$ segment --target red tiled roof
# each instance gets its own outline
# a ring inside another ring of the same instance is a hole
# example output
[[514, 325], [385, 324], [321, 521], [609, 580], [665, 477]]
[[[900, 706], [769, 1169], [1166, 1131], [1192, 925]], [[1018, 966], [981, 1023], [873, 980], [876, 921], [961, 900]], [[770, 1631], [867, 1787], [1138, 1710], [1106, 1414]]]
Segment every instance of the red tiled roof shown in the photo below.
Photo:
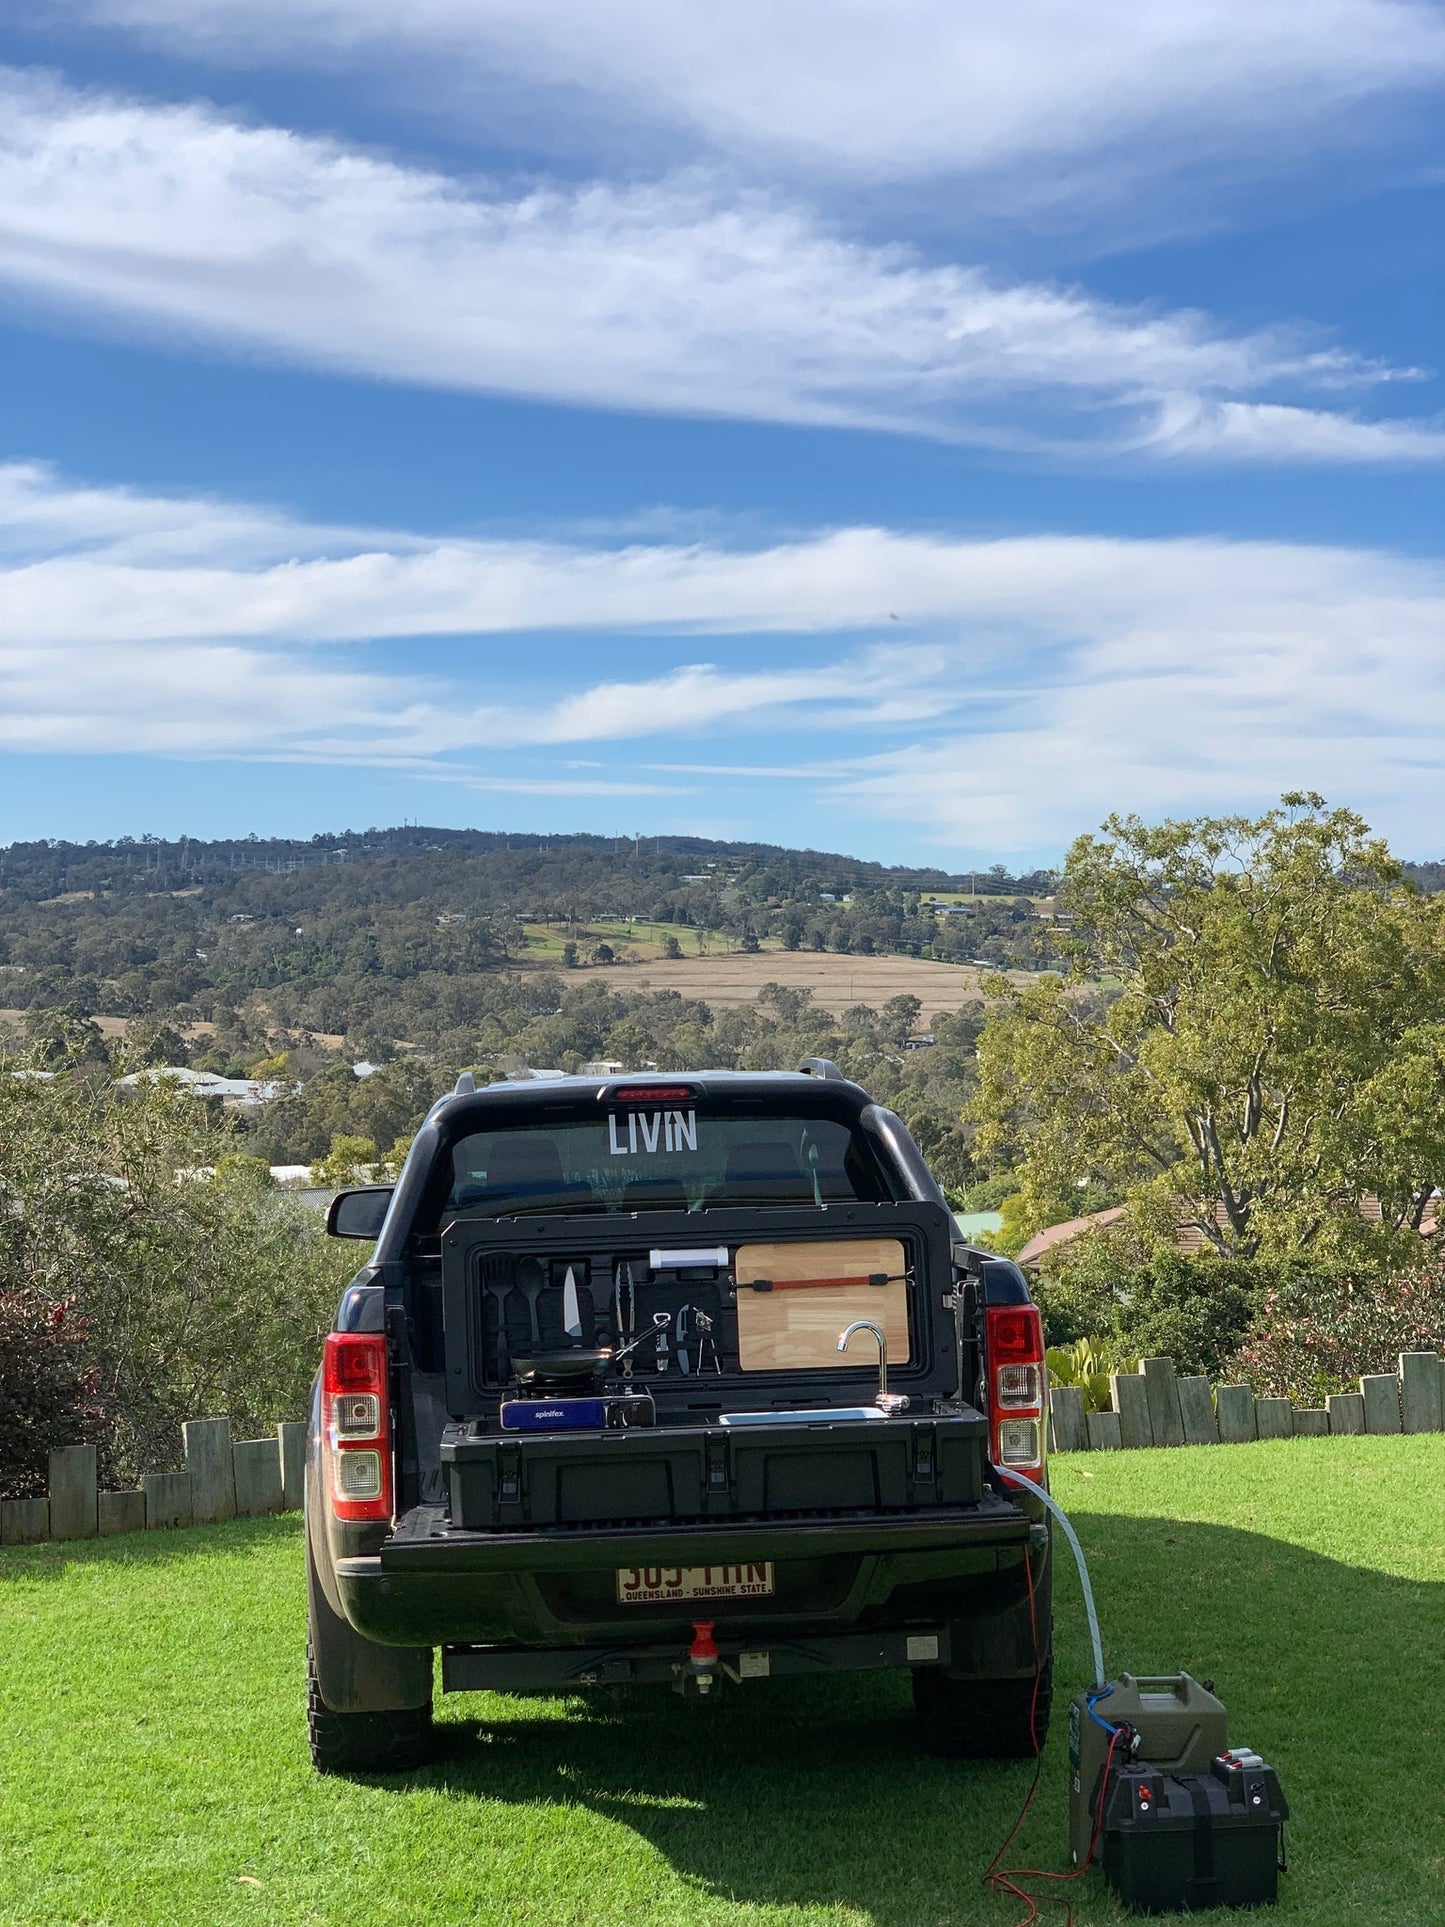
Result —
[[1017, 1263], [1032, 1264], [1047, 1251], [1057, 1246], [1071, 1242], [1092, 1228], [1110, 1225], [1123, 1217], [1126, 1207], [1120, 1206], [1074, 1218], [1046, 1228], [1035, 1234], [1017, 1255]]
[[[1034, 1234], [1017, 1256], [1017, 1262], [1024, 1265], [1034, 1264], [1048, 1251], [1072, 1242], [1091, 1229], [1116, 1223], [1124, 1214], [1126, 1207], [1116, 1207], [1058, 1223]], [[1181, 1205], [1175, 1237], [1175, 1248], [1183, 1254], [1194, 1255], [1209, 1248], [1205, 1233]], [[1382, 1208], [1378, 1197], [1366, 1196], [1359, 1204], [1360, 1215], [1370, 1222], [1382, 1223]], [[1433, 1236], [1438, 1228], [1438, 1199], [1427, 1205], [1420, 1227], [1420, 1236]], [[1227, 1221], [1223, 1206], [1215, 1205], [1215, 1220], [1222, 1228]]]

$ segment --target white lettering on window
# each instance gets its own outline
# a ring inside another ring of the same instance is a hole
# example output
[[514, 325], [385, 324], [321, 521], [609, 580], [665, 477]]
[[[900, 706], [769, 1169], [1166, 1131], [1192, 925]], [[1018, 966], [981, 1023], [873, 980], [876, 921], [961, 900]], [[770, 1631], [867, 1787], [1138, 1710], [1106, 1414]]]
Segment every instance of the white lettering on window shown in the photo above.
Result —
[[627, 1114], [627, 1129], [625, 1141], [620, 1131], [620, 1120], [616, 1114], [608, 1113], [609, 1152], [611, 1156], [636, 1156], [639, 1151], [639, 1127], [642, 1150], [650, 1155], [656, 1154], [660, 1148], [670, 1152], [687, 1150], [695, 1153], [698, 1148], [696, 1111], [655, 1111], [649, 1113], [633, 1112]]

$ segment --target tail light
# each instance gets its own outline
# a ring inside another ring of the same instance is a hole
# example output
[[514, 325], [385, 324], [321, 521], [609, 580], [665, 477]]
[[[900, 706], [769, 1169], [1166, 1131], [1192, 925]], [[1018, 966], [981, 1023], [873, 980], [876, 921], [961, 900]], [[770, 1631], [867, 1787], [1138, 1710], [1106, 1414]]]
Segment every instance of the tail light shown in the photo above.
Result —
[[330, 1477], [332, 1508], [336, 1517], [344, 1521], [390, 1521], [393, 1513], [387, 1349], [382, 1335], [333, 1332], [326, 1338], [322, 1373], [324, 1449]]
[[1040, 1313], [1034, 1305], [989, 1307], [986, 1314], [986, 1342], [993, 1463], [1043, 1483], [1045, 1479], [1046, 1390], [1043, 1335]]

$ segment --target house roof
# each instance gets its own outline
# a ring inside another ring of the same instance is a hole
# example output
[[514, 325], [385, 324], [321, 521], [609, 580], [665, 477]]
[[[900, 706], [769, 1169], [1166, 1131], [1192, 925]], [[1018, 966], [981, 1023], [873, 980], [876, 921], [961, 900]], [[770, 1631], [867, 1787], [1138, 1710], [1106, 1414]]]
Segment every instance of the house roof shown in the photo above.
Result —
[[1071, 1242], [1091, 1229], [1112, 1224], [1124, 1215], [1126, 1207], [1120, 1206], [1073, 1218], [1046, 1228], [1034, 1234], [1018, 1254], [1016, 1261], [1023, 1266], [1034, 1263], [1048, 1251], [1060, 1245]]
[[[1048, 1252], [1073, 1241], [1091, 1229], [1113, 1224], [1123, 1216], [1126, 1208], [1121, 1206], [1074, 1218], [1045, 1228], [1034, 1235], [1016, 1256], [1020, 1265], [1034, 1265]], [[1181, 1207], [1181, 1217], [1175, 1232], [1175, 1248], [1184, 1255], [1195, 1255], [1209, 1248], [1205, 1234], [1197, 1222], [1182, 1215], [1185, 1207]], [[1360, 1216], [1375, 1223], [1382, 1222], [1382, 1209], [1378, 1197], [1366, 1196], [1359, 1203]], [[1438, 1228], [1438, 1199], [1426, 1206], [1420, 1227], [1421, 1236], [1432, 1236]], [[1223, 1227], [1226, 1221], [1222, 1204], [1215, 1206], [1216, 1221]]]

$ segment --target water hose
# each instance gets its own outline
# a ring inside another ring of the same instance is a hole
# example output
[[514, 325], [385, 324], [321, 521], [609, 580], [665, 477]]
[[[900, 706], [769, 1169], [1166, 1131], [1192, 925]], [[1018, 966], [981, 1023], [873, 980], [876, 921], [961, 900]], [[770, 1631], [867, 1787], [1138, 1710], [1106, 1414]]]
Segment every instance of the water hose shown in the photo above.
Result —
[[1092, 1694], [1102, 1697], [1110, 1690], [1104, 1664], [1098, 1617], [1084, 1554], [1076, 1533], [1064, 1510], [1050, 1494], [1034, 1481], [1000, 1466], [999, 1476], [1039, 1500], [1058, 1522], [1071, 1549], [1079, 1575], [1092, 1648], [1095, 1684], [1090, 1690]]

